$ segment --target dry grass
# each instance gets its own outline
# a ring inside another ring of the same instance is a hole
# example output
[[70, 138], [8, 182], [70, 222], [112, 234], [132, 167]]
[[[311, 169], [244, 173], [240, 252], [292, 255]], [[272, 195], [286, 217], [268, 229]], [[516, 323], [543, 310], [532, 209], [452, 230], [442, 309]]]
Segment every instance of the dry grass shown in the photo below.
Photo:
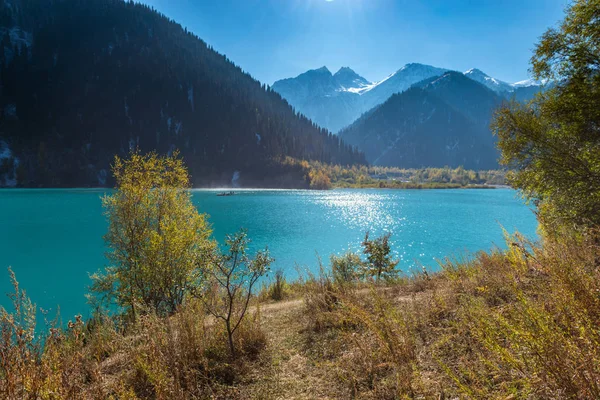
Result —
[[434, 398], [455, 397], [478, 398], [566, 398], [589, 399], [599, 398], [600, 370], [600, 281], [597, 268], [600, 252], [595, 234], [584, 237], [563, 237], [559, 240], [548, 240], [542, 248], [519, 237], [507, 237], [510, 251], [481, 253], [470, 262], [446, 262], [441, 273], [430, 276], [425, 275], [383, 287], [374, 286], [365, 293], [365, 289], [352, 290], [334, 284], [333, 279], [323, 275], [309, 283], [306, 301], [308, 353], [328, 364], [333, 376], [356, 398]]
[[99, 318], [84, 324], [79, 318], [64, 331], [52, 329], [51, 334], [43, 339], [24, 339], [23, 330], [17, 321], [23, 319], [22, 311], [2, 314], [2, 365], [0, 369], [0, 398], [13, 399], [88, 399], [104, 398], [127, 399], [166, 399], [229, 398], [239, 385], [243, 385], [249, 370], [266, 361], [262, 358], [267, 339], [259, 324], [259, 314], [255, 312], [253, 316], [244, 320], [235, 336], [236, 346], [241, 352], [234, 361], [230, 358], [225, 331], [220, 324], [209, 323], [205, 318], [206, 312], [198, 301], [191, 301], [173, 316], [165, 318], [150, 314], [141, 317], [125, 330], [118, 329], [109, 318]]
[[543, 246], [534, 245], [519, 237], [508, 237], [509, 250], [478, 254], [472, 261], [446, 262], [439, 273], [400, 279], [393, 283], [340, 282], [324, 272], [297, 283], [279, 282], [282, 301], [275, 301], [272, 289], [265, 289], [236, 337], [236, 346], [242, 349], [239, 359], [231, 360], [222, 328], [206, 319], [200, 302], [190, 302], [170, 319], [147, 315], [125, 330], [106, 317], [85, 323], [76, 320], [66, 330], [54, 330], [44, 343], [31, 330], [33, 307], [17, 287], [18, 311], [2, 313], [2, 338], [0, 344], [0, 397], [9, 399], [102, 398], [129, 399], [186, 399], [209, 398], [273, 399], [355, 398], [370, 399], [427, 398], [525, 399], [600, 398], [600, 278], [598, 270], [600, 251], [596, 235], [548, 239]]

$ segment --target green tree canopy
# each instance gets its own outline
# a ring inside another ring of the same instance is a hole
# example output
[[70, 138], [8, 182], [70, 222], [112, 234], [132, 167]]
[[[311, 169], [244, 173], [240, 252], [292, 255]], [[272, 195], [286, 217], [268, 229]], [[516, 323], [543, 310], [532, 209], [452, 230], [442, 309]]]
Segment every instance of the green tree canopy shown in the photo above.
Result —
[[535, 78], [549, 81], [553, 87], [528, 104], [511, 103], [498, 111], [493, 126], [502, 155], [501, 162], [515, 170], [509, 176], [510, 182], [528, 198], [538, 203], [542, 223], [549, 226], [558, 223], [564, 226], [585, 227], [600, 225], [600, 4], [600, 0], [576, 0], [567, 8], [565, 19], [557, 29], [549, 29], [541, 38], [532, 57], [532, 71]]
[[363, 249], [363, 253], [367, 256], [366, 273], [369, 276], [375, 276], [378, 281], [381, 277], [388, 278], [395, 276], [397, 272], [395, 268], [400, 261], [392, 260], [389, 242], [392, 233], [388, 233], [374, 239], [369, 239], [369, 232], [367, 232], [362, 243]]

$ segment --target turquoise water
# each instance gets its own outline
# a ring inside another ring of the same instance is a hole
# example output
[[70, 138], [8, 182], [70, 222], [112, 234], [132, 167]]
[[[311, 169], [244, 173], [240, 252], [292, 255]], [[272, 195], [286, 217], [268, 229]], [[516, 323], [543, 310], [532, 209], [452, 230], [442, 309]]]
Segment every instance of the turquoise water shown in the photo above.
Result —
[[[358, 249], [365, 232], [369, 230], [375, 235], [392, 231], [393, 249], [402, 269], [408, 271], [420, 263], [432, 269], [437, 269], [436, 258], [490, 249], [495, 245], [503, 246], [502, 226], [511, 232], [517, 230], [531, 237], [535, 235], [536, 221], [532, 211], [509, 189], [483, 190], [362, 190], [306, 191], [244, 190], [234, 196], [217, 197], [215, 191], [199, 190], [193, 192], [193, 200], [200, 210], [209, 214], [216, 238], [220, 240], [243, 227], [247, 229], [254, 249], [268, 246], [276, 261], [273, 268], [282, 268], [291, 279], [301, 270], [317, 268], [317, 253], [326, 261], [329, 254]], [[21, 285], [39, 307], [53, 311], [60, 305], [61, 315], [67, 319], [78, 313], [88, 314], [84, 296], [89, 280], [87, 275], [105, 266], [103, 239], [106, 225], [102, 212], [100, 197], [104, 192], [100, 190], [0, 190], [0, 293], [7, 293], [10, 289], [6, 268], [12, 266]], [[7, 305], [9, 300], [2, 295], [0, 304]]]

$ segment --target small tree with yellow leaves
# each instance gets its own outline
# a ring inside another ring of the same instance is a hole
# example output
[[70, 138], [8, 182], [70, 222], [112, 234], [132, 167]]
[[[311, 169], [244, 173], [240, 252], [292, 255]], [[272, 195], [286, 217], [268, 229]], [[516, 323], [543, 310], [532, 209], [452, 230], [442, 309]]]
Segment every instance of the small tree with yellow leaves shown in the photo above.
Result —
[[183, 303], [188, 293], [195, 290], [202, 280], [204, 268], [215, 245], [210, 238], [211, 231], [204, 215], [200, 214], [192, 203], [189, 188], [189, 176], [182, 160], [176, 151], [172, 156], [160, 157], [155, 153], [142, 154], [138, 151], [132, 151], [127, 159], [115, 158], [113, 169], [116, 185], [115, 191], [102, 199], [105, 214], [108, 220], [108, 231], [104, 238], [109, 248], [107, 257], [111, 264], [103, 272], [92, 275], [92, 300], [108, 300], [123, 308], [126, 314], [133, 318], [140, 312], [156, 312], [161, 315], [171, 314]]

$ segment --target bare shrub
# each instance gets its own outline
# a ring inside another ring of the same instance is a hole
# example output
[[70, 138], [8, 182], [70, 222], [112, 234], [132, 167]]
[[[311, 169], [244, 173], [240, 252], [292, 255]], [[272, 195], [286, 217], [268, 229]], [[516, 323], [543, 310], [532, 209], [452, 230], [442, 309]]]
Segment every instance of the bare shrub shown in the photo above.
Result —
[[259, 251], [253, 259], [247, 257], [247, 246], [249, 242], [246, 233], [242, 231], [236, 235], [228, 237], [226, 243], [229, 247], [228, 253], [216, 256], [208, 272], [210, 275], [209, 279], [210, 289], [203, 298], [208, 312], [216, 319], [222, 321], [225, 326], [231, 358], [236, 358], [236, 350], [234, 335], [240, 326], [248, 310], [254, 286], [257, 282], [267, 271], [268, 267], [273, 261], [267, 250]]

